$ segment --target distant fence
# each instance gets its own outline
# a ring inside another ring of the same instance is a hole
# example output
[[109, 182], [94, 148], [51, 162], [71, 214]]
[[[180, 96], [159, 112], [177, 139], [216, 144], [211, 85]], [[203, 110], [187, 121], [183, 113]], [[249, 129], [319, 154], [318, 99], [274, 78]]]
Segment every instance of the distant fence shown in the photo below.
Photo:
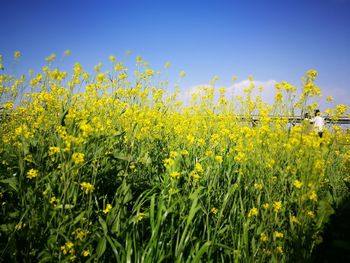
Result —
[[[305, 119], [304, 117], [298, 116], [269, 116], [267, 117], [273, 120], [288, 120], [289, 123], [300, 123], [304, 121]], [[336, 118], [332, 118], [328, 116], [324, 116], [326, 117], [323, 117], [327, 125], [328, 124], [332, 123], [337, 124], [350, 124], [350, 117], [343, 116]], [[248, 118], [244, 116], [237, 117], [243, 121], [250, 121], [259, 122], [260, 120], [260, 116], [256, 115], [252, 115], [252, 116]]]

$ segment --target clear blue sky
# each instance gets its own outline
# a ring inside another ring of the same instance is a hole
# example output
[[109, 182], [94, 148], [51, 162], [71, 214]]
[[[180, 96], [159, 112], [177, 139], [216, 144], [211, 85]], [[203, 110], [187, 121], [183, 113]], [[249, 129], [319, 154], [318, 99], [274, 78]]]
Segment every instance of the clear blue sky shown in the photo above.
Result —
[[132, 50], [132, 55], [128, 60], [134, 59], [136, 55], [141, 55], [156, 70], [162, 70], [166, 60], [173, 64], [169, 74], [169, 81], [175, 81], [182, 68], [187, 74], [182, 85], [183, 89], [199, 84], [208, 83], [216, 73], [220, 78], [218, 85], [230, 86], [232, 75], [236, 74], [242, 81], [252, 74], [255, 79], [263, 81], [272, 80], [281, 81], [286, 80], [296, 85], [300, 85], [300, 77], [309, 69], [313, 68], [319, 71], [318, 85], [324, 90], [325, 95], [333, 95], [338, 103], [350, 104], [350, 0], [237, 0], [225, 1], [215, 0], [209, 1], [173, 0], [129, 0], [101, 1], [63, 0], [58, 1], [18, 0], [2, 0], [0, 8], [1, 19], [0, 28], [1, 33], [0, 52], [8, 62], [16, 49], [20, 50], [23, 56], [21, 62], [23, 69], [36, 68], [44, 64], [44, 58], [53, 53], [62, 54], [65, 49], [72, 50], [72, 55], [64, 65], [71, 67], [77, 60], [90, 71], [100, 60], [108, 65], [108, 56], [114, 54], [119, 60], [126, 61], [125, 50]]

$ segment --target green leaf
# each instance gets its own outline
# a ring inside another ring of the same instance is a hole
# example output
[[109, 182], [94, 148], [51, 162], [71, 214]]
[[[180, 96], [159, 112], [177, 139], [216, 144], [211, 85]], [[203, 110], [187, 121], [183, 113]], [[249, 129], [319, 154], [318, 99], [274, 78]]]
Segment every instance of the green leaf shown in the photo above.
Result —
[[73, 223], [73, 225], [74, 225], [81, 221], [81, 220], [84, 216], [85, 215], [85, 211], [84, 211], [80, 213], [75, 219]]
[[12, 178], [8, 178], [6, 179], [0, 180], [0, 183], [8, 184], [14, 191], [18, 192], [18, 185], [17, 178], [15, 177], [10, 177]]
[[108, 231], [107, 226], [107, 225], [104, 219], [103, 220], [101, 216], [99, 216], [98, 219], [101, 225], [105, 236], [106, 236]]
[[106, 249], [106, 237], [101, 237], [99, 241], [97, 246], [96, 251], [97, 258], [100, 258], [104, 253]]
[[116, 159], [117, 159], [129, 162], [133, 159], [132, 158], [131, 156], [126, 156], [122, 155], [119, 153], [113, 153], [113, 157]]
[[119, 257], [118, 253], [119, 254], [117, 249], [115, 245], [111, 239], [110, 237], [106, 236], [108, 242], [112, 248], [113, 253], [115, 254], [116, 260], [117, 262], [119, 258]]
[[206, 242], [205, 242], [196, 255], [192, 262], [200, 262], [200, 260], [202, 256], [206, 251], [207, 253], [208, 248], [210, 247], [211, 243], [212, 242], [208, 241]]

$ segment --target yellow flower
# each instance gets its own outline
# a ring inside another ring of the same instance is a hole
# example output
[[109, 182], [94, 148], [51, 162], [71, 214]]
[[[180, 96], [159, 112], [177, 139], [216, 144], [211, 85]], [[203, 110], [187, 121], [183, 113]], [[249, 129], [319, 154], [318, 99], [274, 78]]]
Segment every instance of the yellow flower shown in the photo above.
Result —
[[307, 211], [307, 216], [311, 217], [309, 218], [314, 218], [315, 216], [315, 214], [311, 211]]
[[71, 51], [69, 50], [65, 50], [64, 53], [65, 58], [66, 56], [70, 56], [71, 55]]
[[241, 152], [239, 152], [235, 155], [234, 159], [235, 161], [239, 162], [243, 161], [242, 162], [246, 159], [246, 157], [245, 153]]
[[268, 209], [270, 207], [269, 203], [265, 203], [262, 205], [264, 209]]
[[63, 254], [71, 253], [72, 255], [75, 251], [74, 250], [74, 244], [70, 241], [66, 242], [62, 247], [61, 245], [61, 251], [63, 251]]
[[251, 209], [250, 210], [248, 213], [248, 218], [258, 215], [258, 209], [254, 207]]
[[146, 75], [150, 77], [154, 75], [154, 70], [148, 69], [146, 69], [145, 72]]
[[90, 232], [88, 230], [80, 229], [82, 228], [78, 228], [71, 234], [75, 235], [75, 239], [77, 239], [82, 240], [87, 237], [87, 236]]
[[181, 155], [185, 156], [189, 155], [189, 152], [186, 150], [181, 150], [180, 154], [181, 152]]
[[171, 64], [170, 62], [166, 62], [165, 67], [164, 65], [165, 69], [166, 69], [170, 68]]
[[84, 156], [86, 156], [82, 153], [78, 153], [80, 152], [76, 153], [73, 153], [72, 158], [75, 164], [80, 164], [84, 162]]
[[215, 161], [219, 163], [222, 163], [223, 161], [223, 157], [218, 155], [216, 156], [215, 157]]
[[180, 173], [178, 172], [173, 172], [169, 175], [174, 178], [178, 178], [180, 175]]
[[139, 64], [142, 63], [143, 60], [141, 56], [137, 56], [136, 58], [136, 62]]
[[94, 185], [91, 184], [86, 182], [84, 182], [80, 184], [81, 186], [81, 188], [86, 194], [91, 193], [93, 192], [95, 188], [94, 189]]
[[45, 196], [47, 195], [50, 189], [48, 188], [42, 192], [42, 195]]
[[21, 52], [19, 51], [15, 51], [14, 55], [14, 59], [17, 60], [21, 57]]
[[218, 213], [218, 209], [214, 207], [212, 208], [211, 209], [211, 213], [215, 214], [214, 215]]
[[109, 59], [113, 64], [115, 62], [116, 58], [115, 56], [111, 55], [110, 54]]
[[204, 173], [204, 169], [203, 169], [201, 164], [200, 163], [196, 163], [195, 166], [195, 172], [200, 173]]
[[264, 242], [267, 242], [268, 241], [268, 237], [264, 232], [260, 234], [260, 240]]
[[262, 191], [263, 185], [259, 183], [260, 184], [256, 183], [254, 184], [254, 188], [260, 191], [261, 189]]
[[317, 202], [318, 198], [318, 197], [315, 191], [312, 191], [309, 196], [309, 199], [312, 201]]
[[326, 99], [329, 103], [330, 102], [334, 100], [335, 99], [331, 96], [327, 96]]
[[108, 213], [111, 211], [112, 207], [112, 205], [111, 204], [107, 204], [105, 210], [104, 208], [103, 213], [107, 214]]
[[60, 152], [60, 148], [58, 147], [50, 147], [49, 150], [49, 156], [51, 156], [55, 154]]
[[292, 216], [291, 219], [292, 222], [296, 224], [300, 224], [300, 223], [296, 216]]
[[51, 62], [55, 60], [56, 56], [55, 54], [52, 54], [45, 59], [47, 62]]
[[142, 220], [145, 216], [145, 213], [141, 212], [139, 212], [136, 217], [136, 222], [138, 222]]
[[20, 222], [21, 223], [19, 223], [15, 226], [15, 230], [18, 230], [16, 231], [20, 230], [26, 226], [25, 222], [24, 224]]
[[174, 160], [169, 158], [164, 160], [163, 161], [165, 167], [169, 167], [173, 165], [174, 164]]
[[200, 177], [200, 175], [195, 171], [191, 171], [189, 174], [189, 176], [193, 178], [194, 180], [198, 180]]
[[273, 207], [275, 212], [277, 212], [281, 210], [282, 206], [282, 202], [281, 201], [277, 201], [273, 203]]
[[50, 203], [51, 204], [55, 207], [58, 203], [60, 201], [54, 196], [52, 198], [51, 196]]
[[38, 175], [38, 171], [34, 169], [30, 169], [27, 173], [27, 178], [31, 179], [37, 177]]
[[297, 189], [300, 189], [302, 187], [303, 183], [301, 181], [297, 180], [295, 180], [293, 184]]
[[179, 154], [175, 151], [171, 151], [170, 154], [170, 158], [174, 158], [173, 159], [177, 157], [178, 155]]
[[277, 246], [277, 248], [276, 249], [279, 254], [283, 254], [283, 251], [282, 246]]
[[207, 155], [208, 157], [213, 155], [213, 151], [209, 150], [208, 149], [205, 153], [206, 157]]
[[85, 250], [83, 250], [81, 254], [83, 257], [87, 257], [87, 256], [91, 255], [91, 252], [87, 249]]
[[24, 158], [24, 160], [30, 163], [33, 163], [33, 157], [30, 153], [28, 156], [27, 154]]
[[275, 231], [274, 234], [275, 238], [283, 238], [284, 236], [282, 232]]

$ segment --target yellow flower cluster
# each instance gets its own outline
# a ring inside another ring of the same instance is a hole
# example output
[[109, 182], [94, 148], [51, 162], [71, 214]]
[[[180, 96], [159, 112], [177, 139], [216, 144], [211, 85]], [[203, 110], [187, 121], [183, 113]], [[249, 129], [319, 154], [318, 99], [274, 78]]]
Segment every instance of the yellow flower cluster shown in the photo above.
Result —
[[87, 194], [91, 193], [93, 192], [95, 188], [94, 185], [90, 184], [92, 183], [82, 182], [80, 185], [82, 190]]
[[66, 242], [62, 247], [61, 245], [61, 250], [63, 253], [65, 255], [69, 253], [70, 254], [75, 254], [74, 245], [71, 241]]
[[111, 204], [107, 204], [105, 209], [103, 211], [104, 214], [108, 214], [111, 210], [112, 209], [112, 205]]
[[72, 158], [73, 162], [78, 165], [79, 164], [83, 163], [84, 161], [84, 156], [86, 156], [82, 153], [73, 153]]

